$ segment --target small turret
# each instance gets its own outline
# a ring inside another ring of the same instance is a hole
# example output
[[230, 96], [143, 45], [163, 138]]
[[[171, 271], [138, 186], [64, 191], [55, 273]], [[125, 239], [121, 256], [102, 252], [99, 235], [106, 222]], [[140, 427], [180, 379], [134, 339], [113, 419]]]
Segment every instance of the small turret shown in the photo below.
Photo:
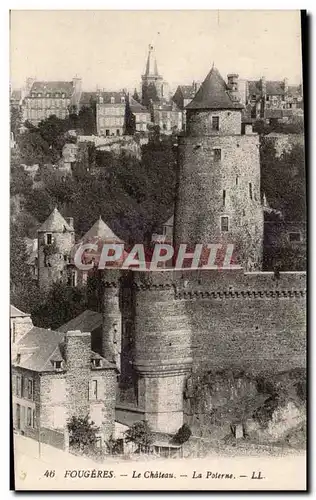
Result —
[[48, 288], [53, 282], [60, 281], [68, 281], [67, 269], [71, 252], [75, 242], [75, 234], [73, 224], [73, 218], [65, 219], [60, 213], [56, 207], [50, 215], [38, 230], [38, 276], [40, 288]]

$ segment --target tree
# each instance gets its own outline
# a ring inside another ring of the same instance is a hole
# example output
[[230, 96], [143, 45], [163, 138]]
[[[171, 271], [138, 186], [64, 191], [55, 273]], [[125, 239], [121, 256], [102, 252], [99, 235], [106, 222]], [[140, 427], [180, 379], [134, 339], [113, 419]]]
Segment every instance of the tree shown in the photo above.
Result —
[[56, 329], [62, 325], [80, 314], [87, 308], [86, 289], [85, 287], [74, 287], [62, 282], [55, 282], [44, 297], [35, 304], [31, 311], [32, 317], [36, 325], [40, 327]]
[[21, 107], [19, 107], [14, 106], [10, 108], [10, 129], [14, 136], [17, 136], [22, 123], [22, 112], [20, 108]]
[[80, 110], [78, 116], [78, 127], [83, 130], [84, 135], [94, 135], [97, 133], [96, 126], [96, 102], [92, 101], [90, 106], [83, 106]]
[[192, 433], [190, 427], [189, 428], [188, 424], [184, 423], [180, 429], [179, 427], [179, 429], [175, 435], [172, 440], [173, 443], [178, 444], [182, 444], [189, 440], [189, 437], [190, 439]]
[[154, 441], [154, 436], [150, 429], [147, 421], [143, 420], [135, 423], [125, 432], [125, 438], [126, 442], [134, 442], [139, 447], [139, 451], [144, 452], [148, 452], [150, 447]]
[[69, 434], [69, 443], [70, 447], [85, 454], [89, 454], [95, 451], [97, 440], [97, 433], [99, 429], [94, 423], [94, 422], [89, 419], [89, 414], [84, 417], [78, 417], [74, 416], [67, 422], [67, 426]]

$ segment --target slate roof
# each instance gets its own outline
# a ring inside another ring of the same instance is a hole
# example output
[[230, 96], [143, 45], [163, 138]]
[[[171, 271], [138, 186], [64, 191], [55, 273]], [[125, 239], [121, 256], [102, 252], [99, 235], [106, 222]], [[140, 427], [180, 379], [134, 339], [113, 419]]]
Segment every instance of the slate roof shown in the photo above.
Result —
[[[283, 81], [266, 81], [266, 94], [269, 95], [281, 95], [285, 94], [284, 83]], [[261, 95], [261, 81], [259, 80], [257, 81], [248, 81], [248, 87], [249, 95]]]
[[173, 226], [174, 224], [174, 215], [173, 215], [162, 225], [167, 226]]
[[10, 305], [10, 318], [23, 317], [30, 317], [30, 314], [26, 313], [23, 312], [14, 306], [12, 305]]
[[98, 97], [102, 97], [103, 99], [103, 104], [111, 104], [111, 98], [114, 97], [114, 104], [120, 104], [124, 105], [125, 104], [121, 102], [121, 98], [124, 97], [126, 100], [126, 93], [122, 91], [118, 92], [114, 92], [106, 91], [107, 92], [102, 92], [98, 93]]
[[132, 113], [149, 113], [148, 109], [144, 106], [142, 105], [132, 97], [130, 97], [129, 100], [130, 109]]
[[80, 106], [90, 106], [92, 100], [97, 101], [98, 95], [99, 95], [98, 92], [82, 92], [81, 95], [80, 100], [79, 102]]
[[193, 85], [180, 85], [179, 88], [181, 91], [182, 95], [184, 99], [194, 98], [196, 92], [195, 90], [195, 86]]
[[39, 94], [37, 93], [45, 94], [49, 93], [50, 94], [57, 94], [55, 93], [65, 94], [65, 96], [69, 98], [73, 95], [74, 87], [72, 82], [62, 81], [37, 81], [33, 83], [31, 88], [29, 97], [33, 95], [30, 94], [34, 93]]
[[240, 103], [233, 101], [230, 97], [226, 83], [217, 69], [213, 66], [192, 101], [187, 105], [185, 109], [193, 110], [196, 109], [242, 109], [243, 107]]
[[66, 221], [60, 213], [56, 207], [53, 211], [43, 224], [42, 224], [38, 230], [38, 232], [59, 232], [64, 230], [65, 229], [68, 231], [72, 231], [73, 233], [73, 230]]
[[89, 310], [85, 310], [84, 312], [58, 328], [58, 331], [66, 333], [68, 331], [76, 330], [92, 332], [101, 326], [102, 326], [102, 314], [94, 311]]
[[[26, 369], [39, 372], [55, 371], [53, 366], [52, 361], [64, 361], [64, 357], [65, 333], [36, 327], [34, 327], [29, 331], [16, 344], [16, 352], [21, 354], [20, 362], [13, 361], [13, 365]], [[103, 358], [95, 352], [91, 351], [91, 359], [103, 359], [103, 368], [110, 369], [116, 369], [116, 365]]]
[[99, 218], [84, 236], [83, 235], [82, 241], [98, 238], [98, 239], [107, 240], [113, 242], [113, 241], [118, 242], [122, 242], [122, 240], [117, 236], [115, 234], [105, 223], [100, 216]]

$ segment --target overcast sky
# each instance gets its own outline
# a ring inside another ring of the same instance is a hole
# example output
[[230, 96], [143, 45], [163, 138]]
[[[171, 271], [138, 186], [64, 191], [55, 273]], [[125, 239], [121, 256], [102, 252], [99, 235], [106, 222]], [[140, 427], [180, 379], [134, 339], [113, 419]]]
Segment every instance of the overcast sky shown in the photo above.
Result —
[[22, 86], [29, 75], [41, 80], [71, 80], [76, 74], [82, 77], [84, 90], [95, 89], [97, 85], [110, 90], [133, 89], [140, 81], [140, 77], [144, 70], [149, 43], [154, 45], [160, 74], [173, 87], [180, 83], [190, 83], [194, 80], [203, 80], [214, 62], [224, 78], [230, 72], [238, 72], [241, 78], [256, 79], [263, 75], [270, 79], [282, 79], [287, 76], [290, 83], [300, 83], [301, 77], [300, 11], [100, 11], [11, 11], [11, 83], [14, 88]]

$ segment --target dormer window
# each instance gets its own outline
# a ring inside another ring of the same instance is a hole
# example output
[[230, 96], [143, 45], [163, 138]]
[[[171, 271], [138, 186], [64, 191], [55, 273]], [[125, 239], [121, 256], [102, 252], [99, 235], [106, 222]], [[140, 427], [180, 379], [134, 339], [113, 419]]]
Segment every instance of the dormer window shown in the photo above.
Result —
[[125, 98], [123, 95], [121, 98], [121, 103], [125, 103]]
[[42, 97], [42, 94], [40, 93], [37, 94], [38, 97]]
[[57, 94], [56, 92], [55, 97], [58, 98], [60, 94], [58, 92]]
[[58, 360], [60, 361], [53, 361], [53, 366], [55, 370], [61, 370], [62, 368], [62, 361]]
[[92, 359], [92, 366], [95, 368], [100, 368], [101, 366], [101, 359]]
[[47, 93], [46, 96], [48, 98], [51, 96], [49, 95], [51, 94]]
[[115, 99], [116, 98], [112, 97], [110, 99], [111, 104], [114, 104], [115, 103]]
[[63, 93], [62, 96], [62, 98], [65, 98], [65, 93]]

